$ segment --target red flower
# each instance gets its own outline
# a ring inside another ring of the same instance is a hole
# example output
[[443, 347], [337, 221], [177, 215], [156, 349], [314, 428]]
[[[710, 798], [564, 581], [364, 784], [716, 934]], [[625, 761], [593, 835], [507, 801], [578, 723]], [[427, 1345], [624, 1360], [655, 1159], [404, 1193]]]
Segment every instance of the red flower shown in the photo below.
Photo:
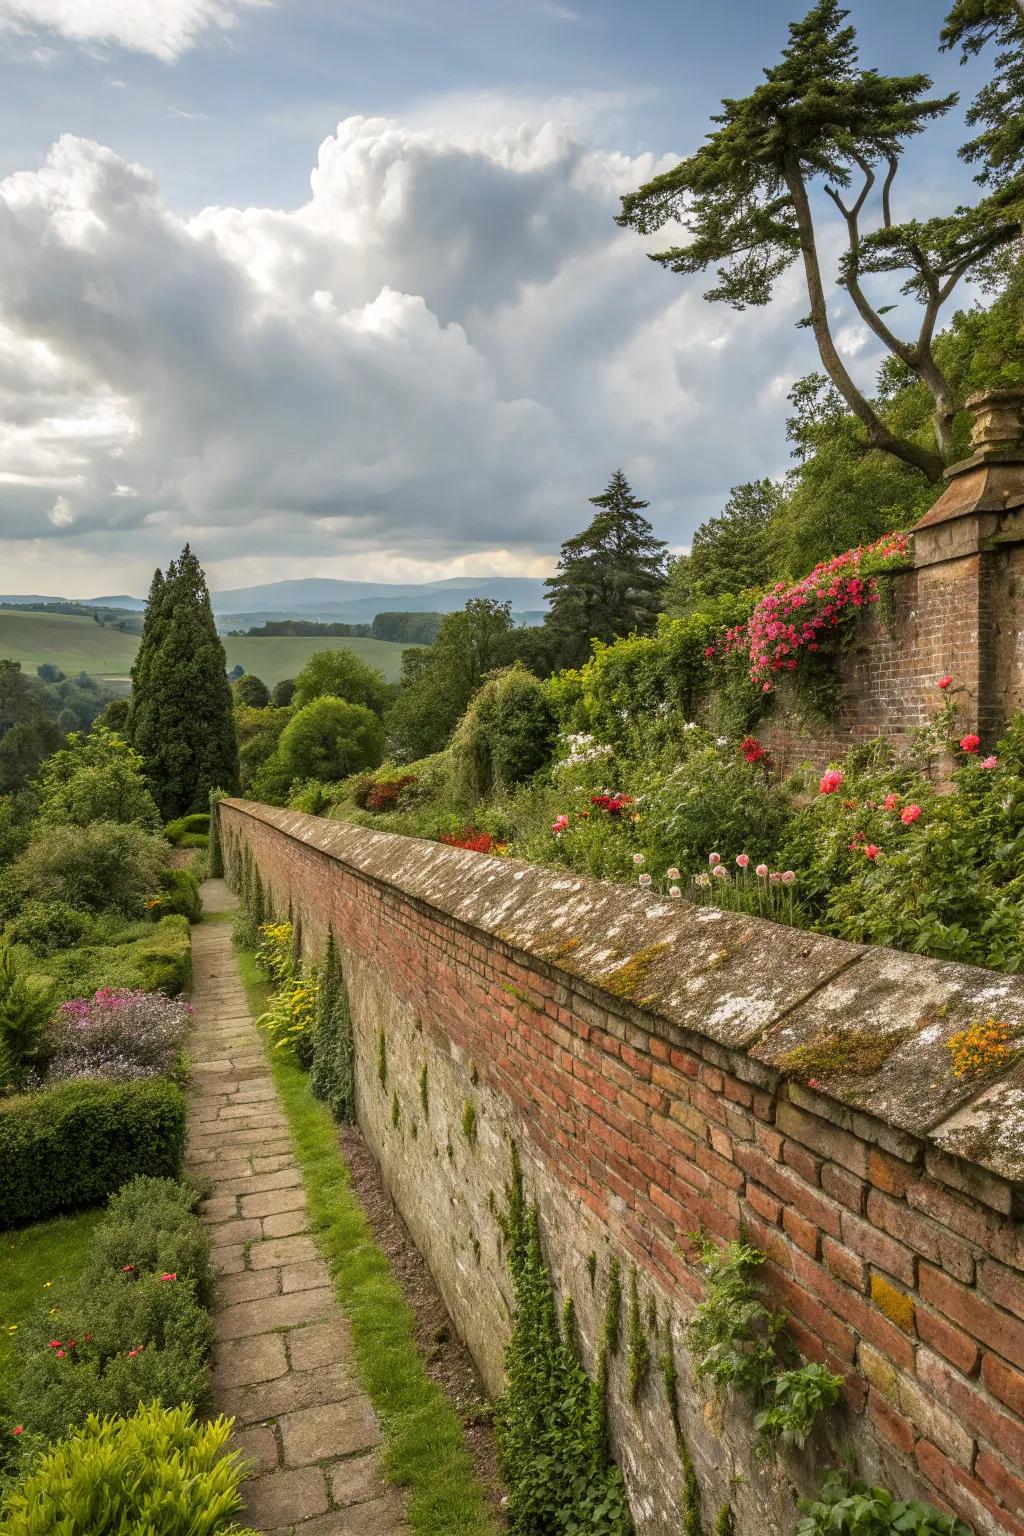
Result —
[[63, 1348], [59, 1348], [56, 1352], [56, 1358], [65, 1358], [65, 1351]]
[[975, 734], [969, 733], [961, 738], [959, 745], [966, 754], [973, 754], [977, 752], [980, 745], [980, 738]]
[[921, 816], [921, 809], [919, 805], [914, 804], [904, 808], [901, 814], [901, 820], [903, 824], [908, 826], [914, 823]]
[[893, 811], [897, 809], [899, 797], [894, 793], [889, 793], [884, 800], [884, 808], [889, 811]]
[[49, 1341], [48, 1347], [52, 1349], [60, 1348], [62, 1343], [59, 1339]]
[[953, 680], [950, 675], [945, 675], [939, 679], [937, 685], [939, 689], [944, 691], [949, 688]]
[[17, 1425], [12, 1427], [11, 1434], [16, 1437], [21, 1436], [24, 1432], [24, 1425]]
[[122, 1267], [121, 1273], [134, 1273], [136, 1267], [132, 1264], [127, 1264]]
[[710, 645], [705, 648], [704, 653], [705, 658], [709, 659], [715, 655], [715, 647]]
[[168, 1282], [176, 1281], [177, 1277], [176, 1272], [165, 1272], [160, 1277], [161, 1281]]
[[824, 794], [830, 794], [836, 792], [841, 786], [843, 782], [843, 774], [837, 770], [828, 770], [819, 781], [819, 793]]
[[880, 851], [877, 845], [872, 844], [867, 845], [864, 850], [866, 858], [872, 862], [876, 861]]

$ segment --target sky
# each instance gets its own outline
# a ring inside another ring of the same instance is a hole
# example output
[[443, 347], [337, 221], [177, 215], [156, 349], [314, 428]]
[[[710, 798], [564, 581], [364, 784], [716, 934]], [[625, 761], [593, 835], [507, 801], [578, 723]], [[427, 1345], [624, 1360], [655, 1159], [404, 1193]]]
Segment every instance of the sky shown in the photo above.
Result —
[[[673, 276], [646, 258], [660, 243], [614, 225], [620, 197], [698, 146], [721, 97], [747, 93], [778, 54], [801, 0], [272, 0], [0, 0], [0, 591], [84, 596], [146, 592], [152, 571], [190, 539], [216, 588], [311, 575], [399, 582], [468, 575], [546, 575], [616, 467], [623, 466], [661, 536], [677, 551], [740, 481], [787, 471], [786, 393], [817, 364], [798, 273], [785, 274], [769, 307], [738, 313], [703, 299], [707, 278]], [[864, 62], [892, 72], [925, 71], [969, 101], [983, 69], [937, 51], [943, 0], [850, 0]], [[970, 196], [970, 176], [955, 154], [966, 133], [957, 109], [913, 146], [897, 184], [897, 217], [932, 212]], [[841, 292], [829, 304], [839, 345], [859, 381], [870, 387], [880, 356]]]

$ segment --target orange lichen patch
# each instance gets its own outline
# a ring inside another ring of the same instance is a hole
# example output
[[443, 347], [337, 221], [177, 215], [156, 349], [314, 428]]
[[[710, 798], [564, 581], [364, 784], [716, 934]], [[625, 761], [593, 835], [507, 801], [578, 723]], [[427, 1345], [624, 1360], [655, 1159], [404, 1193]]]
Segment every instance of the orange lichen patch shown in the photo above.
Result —
[[908, 1333], [913, 1334], [915, 1330], [915, 1310], [912, 1298], [891, 1283], [878, 1273], [871, 1274], [870, 1291], [872, 1299], [881, 1312], [899, 1327]]
[[953, 1075], [959, 1078], [985, 1076], [1008, 1065], [1011, 1054], [1008, 1025], [988, 1017], [985, 1021], [973, 1021], [967, 1029], [952, 1036], [946, 1044], [951, 1054]]

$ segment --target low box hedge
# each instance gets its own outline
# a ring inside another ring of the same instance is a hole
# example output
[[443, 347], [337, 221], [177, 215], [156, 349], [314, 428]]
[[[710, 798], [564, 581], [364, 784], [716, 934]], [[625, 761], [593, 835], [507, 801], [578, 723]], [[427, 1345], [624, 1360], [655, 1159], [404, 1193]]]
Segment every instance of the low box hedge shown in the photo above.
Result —
[[163, 1080], [123, 1083], [84, 1079], [68, 1082], [47, 1090], [0, 1100], [0, 1230], [101, 1202], [136, 1175], [179, 1176], [186, 1140], [186, 1097], [179, 1087]]

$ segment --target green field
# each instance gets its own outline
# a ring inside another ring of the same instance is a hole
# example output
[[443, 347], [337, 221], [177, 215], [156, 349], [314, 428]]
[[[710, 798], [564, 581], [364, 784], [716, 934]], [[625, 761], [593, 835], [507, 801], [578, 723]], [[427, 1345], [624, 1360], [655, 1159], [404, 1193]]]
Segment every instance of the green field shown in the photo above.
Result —
[[[94, 676], [115, 679], [128, 676], [140, 637], [99, 625], [80, 616], [0, 609], [0, 659], [18, 660], [26, 671], [34, 671], [39, 664], [53, 663], [70, 676], [84, 670]], [[268, 685], [296, 675], [310, 655], [322, 649], [348, 648], [381, 671], [390, 682], [399, 677], [403, 644], [366, 638], [336, 639], [285, 636], [265, 638], [224, 638], [229, 669], [238, 664], [260, 676]]]

